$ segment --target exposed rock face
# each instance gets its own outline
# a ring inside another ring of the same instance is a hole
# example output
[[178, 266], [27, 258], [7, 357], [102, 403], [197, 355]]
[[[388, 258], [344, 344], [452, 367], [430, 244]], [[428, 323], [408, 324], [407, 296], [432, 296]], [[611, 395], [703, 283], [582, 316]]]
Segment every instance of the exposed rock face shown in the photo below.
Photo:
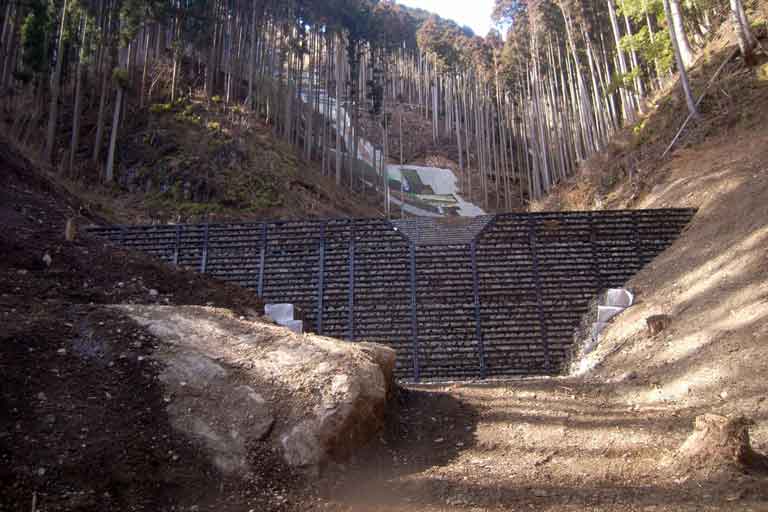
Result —
[[394, 351], [384, 346], [362, 343], [355, 344], [312, 335], [298, 335], [278, 326], [236, 319], [228, 310], [187, 306], [116, 306], [161, 340], [162, 345], [153, 355], [165, 365], [160, 378], [167, 392], [168, 412], [175, 427], [197, 441], [222, 471], [228, 473], [248, 472], [248, 444], [257, 441], [272, 442], [291, 466], [315, 468], [328, 459], [342, 459], [377, 432], [383, 425], [386, 402], [393, 389]]
[[210, 358], [192, 351], [179, 351], [164, 359], [166, 366], [160, 378], [170, 395], [165, 398], [170, 401], [167, 410], [174, 427], [192, 437], [204, 441], [217, 467], [226, 473], [238, 472], [247, 470], [247, 441], [264, 439], [275, 421], [271, 405], [249, 385], [236, 385], [231, 381], [232, 373]]

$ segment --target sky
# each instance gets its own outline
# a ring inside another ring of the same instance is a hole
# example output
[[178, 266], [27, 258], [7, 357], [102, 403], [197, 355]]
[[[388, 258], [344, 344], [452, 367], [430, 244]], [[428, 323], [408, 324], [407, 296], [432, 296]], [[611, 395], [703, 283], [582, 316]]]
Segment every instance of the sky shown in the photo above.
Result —
[[494, 0], [398, 0], [397, 3], [411, 7], [421, 8], [435, 13], [444, 18], [451, 19], [458, 23], [461, 26], [466, 25], [472, 28], [476, 35], [485, 37], [491, 27], [491, 15], [494, 4]]

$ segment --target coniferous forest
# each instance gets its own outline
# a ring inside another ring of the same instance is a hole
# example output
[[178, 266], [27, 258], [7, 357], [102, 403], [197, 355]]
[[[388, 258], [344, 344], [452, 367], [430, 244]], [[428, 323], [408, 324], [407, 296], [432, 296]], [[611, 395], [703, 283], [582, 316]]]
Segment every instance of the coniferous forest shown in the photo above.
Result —
[[[102, 181], [110, 183], [120, 171], [115, 150], [131, 116], [171, 106], [195, 96], [224, 106], [234, 119], [256, 115], [306, 159], [318, 162], [322, 173], [354, 191], [372, 187], [386, 195], [385, 163], [403, 161], [403, 111], [418, 115], [431, 125], [432, 141], [452, 146], [462, 186], [480, 206], [500, 211], [540, 198], [573, 172], [580, 161], [601, 150], [616, 131], [636, 122], [657, 90], [680, 85], [695, 120], [697, 107], [684, 71], [693, 63], [695, 51], [721, 23], [733, 23], [745, 62], [752, 60], [757, 43], [740, 0], [497, 0], [494, 13], [497, 28], [484, 35], [430, 13], [382, 0], [1, 0], [0, 83], [7, 133], [64, 173], [87, 161], [97, 168]], [[359, 159], [363, 136], [374, 144], [373, 158]]]

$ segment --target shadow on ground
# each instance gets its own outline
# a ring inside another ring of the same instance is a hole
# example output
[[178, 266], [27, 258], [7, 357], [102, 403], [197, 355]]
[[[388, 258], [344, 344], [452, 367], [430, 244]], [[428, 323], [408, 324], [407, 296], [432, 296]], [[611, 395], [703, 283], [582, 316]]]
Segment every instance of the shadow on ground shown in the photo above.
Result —
[[370, 503], [388, 503], [396, 490], [387, 483], [393, 480], [419, 473], [431, 468], [450, 465], [465, 450], [475, 446], [479, 413], [473, 405], [457, 396], [439, 390], [406, 388], [398, 389], [398, 395], [388, 411], [386, 426], [382, 434], [353, 456], [348, 464], [329, 468], [319, 486], [324, 497], [345, 502], [354, 502], [361, 498]]

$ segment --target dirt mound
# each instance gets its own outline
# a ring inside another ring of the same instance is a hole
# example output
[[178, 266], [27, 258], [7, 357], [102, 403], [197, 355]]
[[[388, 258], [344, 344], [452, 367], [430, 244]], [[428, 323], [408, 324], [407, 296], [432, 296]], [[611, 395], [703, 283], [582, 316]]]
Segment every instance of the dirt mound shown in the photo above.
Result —
[[156, 340], [125, 317], [93, 306], [44, 303], [3, 306], [3, 333], [0, 339], [0, 369], [3, 383], [0, 398], [0, 480], [2, 484], [0, 507], [9, 510], [29, 510], [34, 495], [39, 510], [160, 510], [180, 507], [204, 506], [209, 500], [220, 504], [227, 511], [230, 504], [266, 510], [286, 509], [284, 498], [298, 478], [285, 468], [279, 457], [268, 450], [251, 452], [258, 470], [248, 479], [225, 478], [190, 441], [173, 429], [166, 412], [167, 398], [157, 380], [161, 368], [148, 357], [156, 346]]
[[[725, 70], [702, 105], [704, 120], [694, 125], [667, 159], [659, 158], [685, 116], [682, 104], [673, 96], [646, 119], [643, 130], [651, 129], [644, 143], [629, 135], [584, 166], [583, 172], [541, 208], [637, 208], [696, 207], [699, 212], [677, 242], [627, 284], [639, 301], [614, 320], [603, 335], [598, 349], [588, 357], [598, 367], [589, 377], [593, 383], [613, 382], [620, 401], [637, 410], [667, 408], [731, 417], [745, 416], [754, 420], [750, 437], [758, 452], [765, 453], [768, 446], [768, 412], [766, 374], [765, 341], [768, 334], [768, 274], [763, 250], [768, 240], [768, 125], [768, 82], [736, 59], [726, 64]], [[699, 86], [731, 51], [729, 47], [710, 48], [710, 59], [693, 74]], [[662, 332], [648, 333], [648, 319], [658, 315], [667, 315], [670, 323]]]
[[166, 412], [167, 401], [158, 379], [160, 368], [148, 358], [158, 340], [123, 315], [103, 310], [98, 304], [122, 303], [209, 304], [231, 308], [243, 315], [255, 315], [263, 305], [250, 292], [188, 272], [172, 269], [147, 258], [115, 249], [82, 236], [70, 243], [63, 240], [66, 218], [80, 213], [81, 224], [93, 220], [80, 202], [67, 194], [2, 143], [0, 149], [0, 296], [0, 452], [0, 510], [30, 510], [34, 495], [38, 510], [159, 510], [216, 504], [218, 510], [282, 510], [296, 507], [287, 500], [292, 488], [302, 487], [296, 476], [282, 465], [280, 457], [264, 447], [254, 446], [250, 454], [257, 469], [247, 480], [225, 478], [187, 439], [173, 430]]
[[[766, 201], [768, 194], [768, 169], [764, 168], [768, 157], [768, 130], [756, 131], [742, 131], [710, 141], [704, 146], [679, 151], [671, 162], [660, 171], [665, 176], [638, 206], [651, 208], [671, 205], [699, 207], [699, 212], [678, 242], [637, 275], [628, 285], [638, 295], [639, 303], [623, 313], [607, 330], [597, 358], [621, 344], [621, 348], [597, 373], [607, 377], [631, 367], [656, 385], [640, 394], [645, 400], [717, 401], [722, 392], [731, 398], [722, 401], [723, 406], [738, 401], [745, 405], [761, 397], [762, 384], [746, 377], [765, 372], [762, 342], [768, 328], [768, 308], [765, 301], [766, 269], [762, 251], [768, 231]], [[672, 318], [669, 328], [650, 338], [646, 332], [646, 318], [659, 314], [668, 314]]]
[[[641, 124], [643, 140], [624, 138], [590, 162], [542, 208], [632, 208], [696, 207], [699, 212], [677, 242], [628, 283], [639, 303], [620, 315], [604, 333], [600, 348], [588, 357], [599, 363], [594, 378], [613, 380], [631, 370], [638, 377], [621, 386], [628, 402], [654, 404], [670, 402], [687, 406], [711, 406], [713, 412], [724, 415], [743, 414], [758, 421], [752, 432], [756, 440], [768, 439], [768, 427], [763, 420], [765, 383], [753, 377], [767, 371], [763, 347], [768, 324], [766, 265], [762, 249], [768, 236], [768, 167], [768, 128], [764, 121], [768, 116], [768, 83], [736, 58], [728, 62], [702, 105], [703, 120], [686, 132], [681, 144], [664, 160], [659, 158], [685, 116], [683, 103], [675, 91]], [[707, 50], [693, 74], [698, 89], [733, 51], [725, 39], [715, 41]], [[647, 331], [647, 319], [655, 315], [670, 315], [669, 327], [651, 337]], [[635, 162], [627, 172], [616, 172], [625, 162]]]

